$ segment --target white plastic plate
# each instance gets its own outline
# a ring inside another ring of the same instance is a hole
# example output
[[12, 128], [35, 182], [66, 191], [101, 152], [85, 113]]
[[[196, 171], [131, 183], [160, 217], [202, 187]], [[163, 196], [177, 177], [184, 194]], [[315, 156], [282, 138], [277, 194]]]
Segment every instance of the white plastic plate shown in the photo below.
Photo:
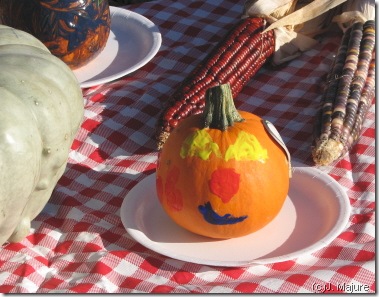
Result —
[[110, 6], [111, 20], [111, 29], [106, 46], [100, 54], [93, 60], [84, 66], [73, 71], [77, 78], [82, 88], [90, 87], [112, 81], [128, 74], [140, 68], [150, 61], [157, 53], [161, 45], [162, 39], [158, 27], [152, 22], [140, 14], [130, 11], [124, 8]]
[[338, 236], [344, 229], [348, 222], [350, 214], [350, 203], [346, 194], [339, 184], [328, 175], [313, 167], [294, 167], [289, 193], [285, 203], [277, 217], [265, 227], [249, 235], [233, 239], [221, 240], [212, 239], [194, 234], [180, 227], [169, 218], [161, 207], [156, 193], [155, 182], [155, 174], [148, 176], [134, 187], [125, 198], [120, 211], [122, 222], [130, 236], [144, 246], [158, 253], [175, 259], [204, 265], [238, 267], [256, 264], [266, 264], [291, 260], [316, 251], [326, 246]]

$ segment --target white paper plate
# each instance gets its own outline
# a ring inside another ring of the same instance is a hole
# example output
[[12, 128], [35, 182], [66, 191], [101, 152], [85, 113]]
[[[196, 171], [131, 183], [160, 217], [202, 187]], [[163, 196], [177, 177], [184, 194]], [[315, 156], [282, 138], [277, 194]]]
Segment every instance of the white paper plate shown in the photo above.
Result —
[[143, 66], [155, 56], [161, 45], [162, 40], [158, 27], [148, 19], [141, 15], [123, 8], [110, 6], [111, 20], [111, 31], [106, 45], [102, 52], [93, 60], [84, 66], [73, 71], [79, 81], [81, 87], [86, 88], [108, 82], [117, 79], [134, 71]]
[[120, 213], [123, 224], [132, 238], [146, 247], [160, 254], [176, 259], [199, 264], [218, 266], [231, 266], [238, 267], [256, 264], [266, 264], [294, 259], [314, 252], [324, 247], [339, 235], [347, 225], [350, 213], [350, 203], [346, 194], [338, 183], [328, 175], [315, 168], [309, 167], [295, 167], [291, 178], [289, 194], [282, 209], [276, 218], [262, 229], [247, 236], [224, 240], [216, 240], [194, 234], [180, 227], [171, 220], [163, 210], [156, 195], [155, 184], [155, 174], [148, 176], [134, 187], [124, 199]]

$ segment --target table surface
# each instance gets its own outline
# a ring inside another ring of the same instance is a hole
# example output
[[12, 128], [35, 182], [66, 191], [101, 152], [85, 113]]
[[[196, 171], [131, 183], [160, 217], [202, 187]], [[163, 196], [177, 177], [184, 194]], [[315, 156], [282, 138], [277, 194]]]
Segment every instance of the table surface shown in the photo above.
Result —
[[[137, 183], [155, 171], [157, 154], [154, 138], [154, 129], [158, 114], [168, 96], [174, 89], [227, 31], [229, 26], [240, 18], [244, 1], [216, 1], [158, 1], [124, 7], [148, 18], [158, 26], [163, 40], [160, 50], [150, 62], [138, 70], [115, 81], [83, 90], [85, 105], [84, 121], [73, 144], [66, 171], [56, 187], [49, 202], [39, 216], [33, 220], [31, 234], [21, 242], [4, 245], [0, 251], [0, 292], [27, 293], [111, 293], [143, 292], [184, 293], [248, 293], [279, 292], [283, 293], [356, 291], [375, 292], [375, 103], [370, 109], [359, 141], [347, 156], [333, 165], [319, 168], [338, 182], [348, 195], [352, 209], [348, 225], [329, 245], [313, 253], [289, 261], [244, 267], [219, 267], [195, 264], [170, 258], [151, 251], [135, 241], [128, 235], [120, 219], [120, 207], [124, 198]], [[322, 84], [328, 71], [339, 42], [338, 38], [328, 37], [293, 61], [279, 68], [263, 67], [235, 99], [237, 107], [259, 115], [271, 121], [280, 132], [295, 161], [312, 167], [310, 148], [315, 115], [321, 98]]]

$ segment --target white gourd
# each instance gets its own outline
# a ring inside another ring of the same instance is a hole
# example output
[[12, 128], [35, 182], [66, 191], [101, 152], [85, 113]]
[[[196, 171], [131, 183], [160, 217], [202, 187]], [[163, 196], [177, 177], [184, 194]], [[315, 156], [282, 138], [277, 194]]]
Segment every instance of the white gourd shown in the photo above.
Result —
[[30, 231], [30, 223], [42, 210], [48, 201], [58, 181], [65, 171], [69, 154], [73, 140], [82, 122], [84, 109], [82, 92], [79, 84], [75, 76], [68, 66], [58, 58], [51, 54], [47, 48], [37, 39], [28, 33], [0, 24], [0, 243], [21, 241]]

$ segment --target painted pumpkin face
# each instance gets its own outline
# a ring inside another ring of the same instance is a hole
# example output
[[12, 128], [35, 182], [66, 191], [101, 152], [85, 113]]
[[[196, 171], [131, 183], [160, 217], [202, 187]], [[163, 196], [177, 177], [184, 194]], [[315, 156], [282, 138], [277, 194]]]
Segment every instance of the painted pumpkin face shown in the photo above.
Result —
[[158, 160], [156, 185], [159, 200], [167, 214], [179, 225], [192, 232], [209, 237], [218, 238], [231, 238], [246, 235], [260, 229], [274, 219], [282, 207], [289, 191], [289, 163], [283, 150], [267, 131], [264, 126], [261, 118], [248, 112], [238, 111], [244, 121], [235, 123], [224, 131], [211, 128], [203, 128], [203, 115], [193, 115], [182, 121], [179, 125], [171, 134], [161, 150]]

